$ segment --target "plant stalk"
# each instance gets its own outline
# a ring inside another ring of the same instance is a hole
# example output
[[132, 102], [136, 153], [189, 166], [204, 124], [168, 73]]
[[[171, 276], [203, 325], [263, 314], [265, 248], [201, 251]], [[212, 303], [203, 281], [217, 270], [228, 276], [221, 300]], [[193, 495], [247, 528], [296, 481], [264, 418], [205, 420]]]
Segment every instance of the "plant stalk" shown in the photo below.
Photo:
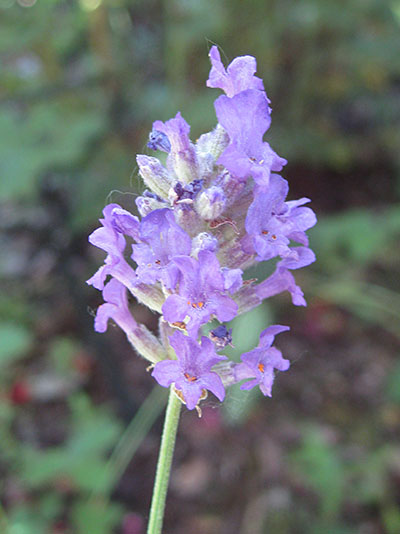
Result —
[[161, 534], [164, 516], [165, 505], [170, 475], [178, 425], [181, 407], [182, 403], [173, 391], [173, 385], [170, 390], [161, 442], [151, 505], [147, 534]]

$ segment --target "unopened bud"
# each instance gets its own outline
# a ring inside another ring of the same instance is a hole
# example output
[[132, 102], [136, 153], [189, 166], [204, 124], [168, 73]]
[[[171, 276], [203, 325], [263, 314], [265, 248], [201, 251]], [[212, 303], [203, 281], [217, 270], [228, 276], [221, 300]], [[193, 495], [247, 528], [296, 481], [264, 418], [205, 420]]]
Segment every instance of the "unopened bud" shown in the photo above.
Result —
[[225, 325], [221, 325], [214, 329], [210, 331], [209, 336], [211, 340], [216, 346], [217, 350], [223, 349], [228, 345], [232, 345], [232, 329], [227, 329]]
[[229, 144], [229, 137], [227, 133], [219, 123], [214, 130], [208, 133], [201, 135], [196, 145], [196, 149], [199, 160], [205, 159], [208, 160], [210, 155], [214, 163]]
[[205, 232], [202, 232], [195, 237], [192, 241], [192, 254], [195, 258], [201, 250], [208, 250], [214, 253], [218, 248], [218, 239], [212, 235]]
[[207, 220], [213, 220], [219, 217], [223, 212], [225, 208], [226, 202], [226, 198], [222, 188], [216, 186], [212, 186], [201, 193], [198, 197], [196, 201], [196, 210], [202, 219]]
[[153, 150], [160, 150], [169, 153], [171, 149], [171, 144], [166, 134], [153, 128], [149, 135], [149, 140], [147, 144], [148, 147]]
[[171, 186], [171, 180], [168, 172], [163, 166], [157, 158], [151, 157], [144, 155], [138, 155], [136, 159], [139, 167], [139, 172], [146, 186], [157, 195], [162, 198], [168, 198], [168, 193]]
[[146, 216], [151, 212], [157, 209], [161, 209], [166, 207], [166, 203], [157, 195], [148, 191], [144, 191], [143, 196], [138, 197], [135, 202], [139, 212], [142, 217]]

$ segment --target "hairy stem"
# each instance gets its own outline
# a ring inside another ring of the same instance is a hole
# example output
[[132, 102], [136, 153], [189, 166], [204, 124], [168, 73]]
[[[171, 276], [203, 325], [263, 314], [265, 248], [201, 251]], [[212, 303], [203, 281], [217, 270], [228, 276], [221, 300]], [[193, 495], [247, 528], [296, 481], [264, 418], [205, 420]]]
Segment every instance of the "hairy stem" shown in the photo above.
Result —
[[182, 403], [176, 395], [171, 387], [167, 406], [165, 419], [159, 454], [155, 481], [150, 512], [147, 534], [161, 534], [167, 493], [173, 455], [181, 407]]

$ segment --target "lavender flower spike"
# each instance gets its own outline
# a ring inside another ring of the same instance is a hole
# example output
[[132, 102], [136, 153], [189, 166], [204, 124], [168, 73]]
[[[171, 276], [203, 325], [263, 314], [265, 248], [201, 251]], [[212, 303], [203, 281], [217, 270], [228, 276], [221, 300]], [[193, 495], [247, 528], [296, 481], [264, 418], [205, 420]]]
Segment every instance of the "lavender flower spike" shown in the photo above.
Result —
[[236, 380], [239, 381], [250, 378], [253, 379], [241, 385], [241, 389], [248, 390], [258, 385], [262, 393], [266, 396], [271, 396], [271, 391], [274, 379], [274, 370], [285, 371], [289, 368], [290, 362], [282, 358], [281, 352], [272, 345], [275, 336], [280, 333], [291, 329], [287, 326], [273, 325], [263, 331], [260, 336], [260, 341], [258, 347], [249, 352], [245, 353], [241, 356], [242, 362], [235, 367]]
[[226, 394], [220, 376], [211, 370], [214, 365], [228, 358], [218, 355], [215, 351], [214, 345], [210, 340], [204, 336], [201, 339], [201, 344], [180, 332], [176, 331], [169, 339], [171, 345], [175, 351], [178, 360], [165, 360], [157, 363], [154, 368], [152, 375], [162, 387], [169, 387], [173, 382], [176, 389], [181, 395], [189, 410], [194, 409], [202, 398], [204, 398], [204, 390], [210, 390], [222, 402]]
[[[101, 226], [89, 236], [90, 243], [106, 252], [105, 263], [88, 282], [103, 293], [104, 303], [97, 309], [95, 331], [104, 332], [111, 318], [123, 330], [134, 348], [153, 364], [152, 376], [161, 386], [171, 388], [160, 452], [154, 493], [149, 520], [149, 532], [161, 532], [165, 493], [159, 489], [167, 486], [180, 409], [180, 401], [201, 414], [199, 404], [209, 390], [222, 402], [225, 397], [225, 389], [240, 381], [243, 391], [259, 386], [263, 395], [270, 396], [275, 372], [289, 369], [289, 362], [273, 344], [276, 335], [290, 329], [286, 326], [275, 325], [265, 329], [256, 348], [242, 355], [240, 364], [219, 353], [235, 343], [235, 326], [206, 324], [216, 319], [222, 324], [260, 305], [263, 300], [288, 290], [294, 305], [306, 305], [302, 290], [296, 284], [292, 271], [313, 263], [315, 257], [309, 246], [306, 231], [317, 222], [313, 211], [304, 206], [310, 199], [286, 200], [289, 188], [286, 180], [276, 174], [284, 168], [286, 160], [278, 156], [264, 138], [271, 124], [271, 107], [261, 79], [256, 76], [256, 59], [250, 56], [237, 57], [225, 69], [216, 46], [210, 49], [211, 69], [207, 85], [225, 91], [214, 103], [218, 123], [211, 131], [200, 136], [194, 144], [190, 139], [190, 127], [179, 112], [171, 120], [154, 122], [147, 146], [157, 153], [166, 152], [166, 165], [154, 156], [138, 155], [137, 162], [145, 190], [135, 201], [141, 220], [114, 203], [105, 208]], [[160, 316], [158, 337], [136, 322], [129, 310], [128, 294]], [[242, 273], [259, 262], [276, 258], [280, 258], [272, 275], [262, 281]], [[126, 250], [127, 242], [132, 246], [131, 257]], [[209, 337], [202, 336], [202, 327]]]
[[[287, 200], [289, 186], [286, 179], [277, 174], [286, 163], [263, 138], [271, 126], [271, 107], [261, 79], [256, 76], [256, 59], [250, 56], [236, 57], [225, 69], [217, 47], [213, 46], [210, 51], [211, 69], [206, 85], [224, 91], [214, 102], [218, 122], [211, 131], [203, 134], [193, 143], [190, 138], [190, 127], [179, 111], [171, 120], [154, 122], [147, 146], [158, 156], [165, 152], [166, 165], [156, 157], [137, 155], [137, 161], [144, 192], [135, 200], [139, 218], [116, 204], [106, 206], [101, 224], [89, 237], [90, 243], [106, 252], [105, 264], [87, 282], [103, 292], [104, 303], [97, 309], [95, 331], [105, 332], [110, 318], [117, 323], [140, 354], [154, 363], [153, 377], [163, 386], [174, 385], [176, 392], [189, 409], [196, 408], [208, 389], [223, 400], [226, 387], [245, 379], [241, 389], [250, 389], [258, 385], [265, 396], [270, 395], [275, 370], [287, 370], [290, 364], [272, 344], [275, 335], [289, 329], [278, 324], [262, 331], [259, 346], [244, 354], [239, 364], [217, 354], [236, 342], [234, 326], [206, 324], [216, 319], [223, 324], [261, 304], [263, 300], [288, 290], [295, 306], [306, 306], [303, 290], [296, 284], [293, 271], [308, 265], [316, 259], [309, 246], [307, 232], [317, 221], [314, 212], [306, 206], [310, 199]], [[160, 316], [158, 337], [136, 323], [129, 310], [128, 295]], [[243, 273], [258, 262], [276, 259], [276, 265], [267, 278], [258, 281]], [[201, 337], [203, 326], [210, 338]]]

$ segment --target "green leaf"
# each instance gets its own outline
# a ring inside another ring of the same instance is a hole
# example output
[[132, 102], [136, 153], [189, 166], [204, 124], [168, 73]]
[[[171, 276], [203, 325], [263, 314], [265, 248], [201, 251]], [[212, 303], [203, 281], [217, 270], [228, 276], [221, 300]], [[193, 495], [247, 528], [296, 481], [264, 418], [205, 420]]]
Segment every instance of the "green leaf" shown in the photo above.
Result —
[[49, 448], [44, 451], [34, 449], [30, 447], [23, 447], [21, 451], [22, 468], [24, 479], [30, 486], [36, 488], [48, 484], [53, 484], [57, 478], [66, 478], [80, 489], [89, 492], [96, 489], [100, 491], [109, 486], [109, 479], [111, 475], [105, 468], [107, 452], [115, 443], [121, 432], [121, 423], [103, 407], [94, 406], [85, 394], [77, 394], [70, 398], [72, 413], [71, 435], [63, 446]]
[[123, 511], [122, 507], [112, 503], [108, 503], [106, 508], [101, 501], [98, 503], [91, 501], [89, 502], [78, 502], [73, 506], [71, 516], [74, 527], [74, 531], [78, 534], [87, 534], [91, 533], [100, 534], [112, 534], [114, 527], [118, 525], [122, 518]]
[[9, 323], [4, 323], [0, 325], [0, 368], [6, 365], [16, 359], [24, 356], [24, 353], [30, 348], [33, 338], [31, 332], [26, 328], [11, 322]]
[[76, 339], [67, 337], [57, 337], [52, 342], [49, 348], [49, 356], [55, 370], [61, 373], [70, 373], [73, 362], [73, 357], [77, 354], [81, 347], [80, 346]]
[[86, 395], [78, 394], [69, 399], [73, 413], [72, 434], [69, 443], [69, 449], [71, 454], [81, 457], [84, 455], [90, 456], [94, 454], [102, 454], [113, 445], [121, 432], [121, 424], [106, 408], [99, 406], [94, 406]]
[[383, 512], [383, 519], [387, 534], [398, 534], [400, 531], [400, 511], [397, 505], [394, 504], [384, 507]]
[[348, 267], [350, 262], [357, 265], [366, 264], [375, 258], [383, 259], [385, 249], [394, 245], [397, 241], [400, 230], [400, 206], [388, 207], [377, 213], [373, 213], [368, 209], [352, 209], [347, 212], [332, 216], [326, 216], [319, 221], [317, 226], [310, 233], [311, 247], [318, 251], [318, 264], [322, 263], [325, 271], [335, 272], [344, 265]]
[[400, 363], [397, 364], [391, 371], [388, 377], [387, 387], [386, 390], [386, 394], [389, 400], [396, 403], [396, 404], [400, 404]]
[[19, 115], [11, 110], [4, 110], [0, 115], [0, 134], [2, 141], [0, 148], [0, 199], [4, 200], [21, 196], [33, 195], [38, 177], [46, 171], [75, 164], [85, 153], [87, 145], [95, 136], [99, 134], [104, 126], [104, 120], [97, 110], [83, 107], [83, 103], [66, 98], [60, 99], [56, 101], [43, 103], [32, 106], [24, 115]]
[[343, 491], [345, 480], [345, 469], [336, 451], [333, 446], [326, 442], [319, 429], [315, 428], [310, 428], [305, 432], [301, 448], [292, 454], [293, 465], [296, 470], [301, 472], [305, 480], [316, 492], [320, 500], [320, 516], [321, 520], [328, 521], [334, 520], [338, 514], [343, 500]]

